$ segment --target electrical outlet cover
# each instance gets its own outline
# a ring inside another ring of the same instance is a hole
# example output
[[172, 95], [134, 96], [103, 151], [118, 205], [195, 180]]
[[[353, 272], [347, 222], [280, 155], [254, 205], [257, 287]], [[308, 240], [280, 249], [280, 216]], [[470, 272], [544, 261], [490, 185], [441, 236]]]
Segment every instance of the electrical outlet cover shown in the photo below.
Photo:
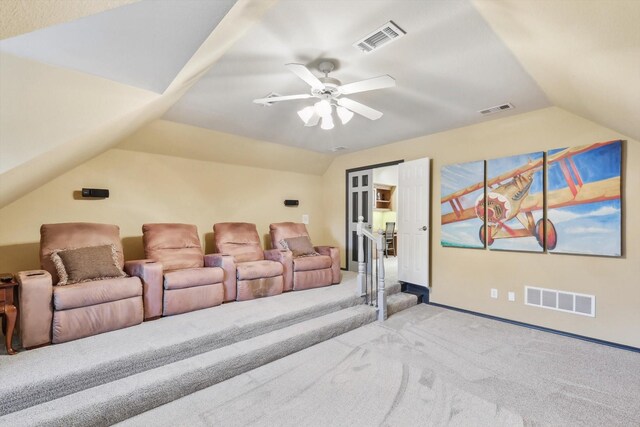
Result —
[[498, 290], [494, 288], [492, 288], [491, 291], [491, 298], [495, 298], [494, 299], [498, 298]]
[[514, 300], [515, 302], [515, 292], [508, 292], [508, 300], [513, 302]]
[[302, 217], [302, 223], [305, 224], [309, 224], [309, 215], [307, 214], [303, 214]]

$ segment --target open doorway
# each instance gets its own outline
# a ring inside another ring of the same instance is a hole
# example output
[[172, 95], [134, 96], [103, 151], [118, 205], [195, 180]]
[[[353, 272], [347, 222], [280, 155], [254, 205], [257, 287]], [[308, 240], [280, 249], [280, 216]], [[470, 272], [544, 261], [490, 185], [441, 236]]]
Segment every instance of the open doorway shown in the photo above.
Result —
[[[397, 197], [398, 191], [398, 166], [403, 160], [351, 169], [346, 171], [346, 236], [347, 266], [348, 270], [357, 272], [357, 239], [356, 228], [359, 215], [364, 218], [365, 227], [372, 231], [385, 230], [387, 221], [394, 223], [394, 231], [396, 222], [398, 201]], [[396, 276], [398, 247], [397, 239], [390, 241], [391, 246], [395, 243], [385, 259], [385, 268], [389, 262], [388, 272]], [[391, 232], [392, 239], [397, 232]]]
[[[428, 157], [405, 162], [397, 161], [354, 169], [346, 170], [346, 235], [347, 269], [358, 272], [357, 234], [358, 216], [364, 217], [364, 227], [374, 233], [381, 229], [385, 235], [385, 265], [386, 279], [417, 287], [428, 288], [430, 280], [430, 182], [431, 162]], [[371, 265], [372, 256], [365, 244], [364, 254], [367, 265]]]
[[387, 278], [393, 283], [397, 282], [398, 259], [397, 224], [398, 202], [398, 171], [399, 165], [394, 165], [382, 167], [373, 169], [373, 192], [375, 199], [373, 204], [372, 221], [372, 230], [377, 233], [380, 229], [384, 234], [385, 248], [384, 255], [385, 273]]

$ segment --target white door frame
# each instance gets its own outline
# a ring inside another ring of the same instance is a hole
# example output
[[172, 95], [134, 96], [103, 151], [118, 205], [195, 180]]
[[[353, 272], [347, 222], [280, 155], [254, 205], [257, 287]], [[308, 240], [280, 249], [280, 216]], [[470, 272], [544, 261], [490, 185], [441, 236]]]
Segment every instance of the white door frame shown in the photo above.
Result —
[[[351, 184], [349, 175], [354, 172], [359, 172], [379, 168], [397, 165], [404, 162], [404, 160], [397, 160], [394, 161], [371, 165], [348, 169], [345, 172], [345, 221], [345, 253], [346, 265], [343, 269], [348, 270], [351, 263], [350, 258], [352, 242], [350, 229], [351, 219], [349, 215], [349, 208], [351, 201], [351, 194], [350, 190]], [[371, 188], [370, 197], [375, 197], [373, 194], [373, 179], [372, 175], [368, 184]], [[372, 214], [374, 198], [370, 198], [370, 202], [371, 208], [369, 212], [370, 216]], [[368, 221], [372, 221], [371, 217]]]

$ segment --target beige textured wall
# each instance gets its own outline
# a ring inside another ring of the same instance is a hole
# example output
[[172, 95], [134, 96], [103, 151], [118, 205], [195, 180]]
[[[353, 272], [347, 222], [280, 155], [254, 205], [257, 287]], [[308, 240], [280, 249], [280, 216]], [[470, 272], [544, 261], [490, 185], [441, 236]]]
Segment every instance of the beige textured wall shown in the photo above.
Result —
[[[58, 177], [0, 210], [0, 271], [14, 272], [25, 269], [38, 268], [39, 226], [44, 223], [81, 221], [111, 223], [120, 225], [127, 259], [142, 258], [141, 225], [146, 222], [183, 222], [197, 224], [203, 245], [208, 253], [213, 252], [212, 227], [215, 222], [240, 221], [255, 223], [264, 242], [270, 222], [289, 221], [300, 222], [302, 213], [310, 214], [309, 232], [315, 242], [322, 243], [324, 217], [321, 204], [322, 180], [320, 176], [203, 161], [116, 149], [112, 149]], [[84, 187], [108, 188], [111, 192], [110, 198], [103, 200], [75, 200], [72, 194]], [[284, 199], [300, 199], [300, 207], [288, 208], [283, 205]]]
[[[624, 344], [640, 347], [640, 228], [636, 214], [640, 207], [640, 144], [620, 134], [557, 108], [553, 107], [529, 113], [401, 142], [338, 157], [324, 175], [324, 202], [333, 208], [326, 212], [327, 242], [339, 245], [344, 255], [345, 169], [402, 159], [409, 160], [424, 157], [432, 158], [432, 221], [431, 300], [435, 302]], [[439, 171], [442, 165], [497, 157], [614, 139], [627, 139], [623, 181], [625, 198], [623, 202], [624, 258], [614, 258], [506, 252], [445, 248], [440, 247], [440, 188]], [[525, 284], [597, 295], [597, 317], [592, 318], [525, 306], [522, 301]], [[507, 302], [507, 291], [516, 291], [517, 302]], [[496, 300], [489, 298], [491, 288], [498, 288], [500, 297]]]

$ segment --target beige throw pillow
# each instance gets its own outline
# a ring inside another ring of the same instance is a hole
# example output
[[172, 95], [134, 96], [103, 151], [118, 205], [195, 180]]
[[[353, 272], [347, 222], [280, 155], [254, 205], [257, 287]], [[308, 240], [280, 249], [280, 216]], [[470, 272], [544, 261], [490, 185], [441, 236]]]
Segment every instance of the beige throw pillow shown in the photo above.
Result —
[[59, 278], [58, 286], [62, 286], [89, 281], [123, 277], [127, 276], [120, 267], [117, 256], [115, 245], [106, 245], [54, 251], [51, 256], [56, 268]]
[[290, 238], [285, 240], [289, 249], [293, 254], [294, 257], [307, 256], [314, 256], [319, 255], [315, 250], [308, 236], [299, 236], [301, 237]]

